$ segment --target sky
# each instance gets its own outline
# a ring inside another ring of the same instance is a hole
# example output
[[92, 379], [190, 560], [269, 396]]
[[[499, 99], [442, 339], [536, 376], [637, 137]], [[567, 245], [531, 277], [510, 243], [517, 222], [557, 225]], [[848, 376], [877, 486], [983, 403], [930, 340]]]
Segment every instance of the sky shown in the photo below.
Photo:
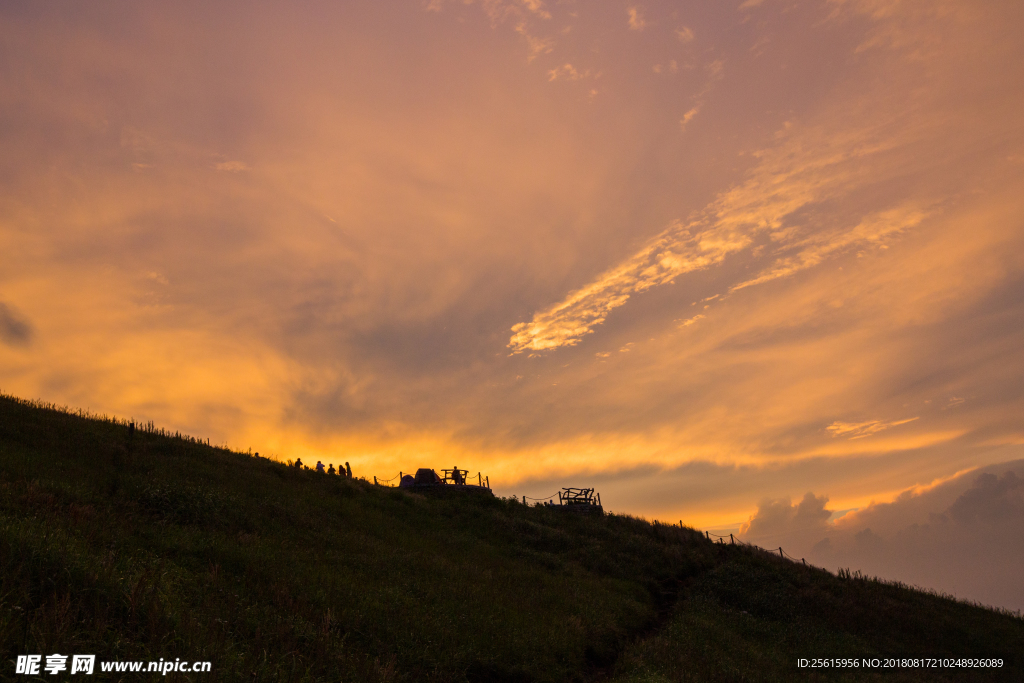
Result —
[[[983, 580], [971, 567], [1020, 564], [1024, 488], [1024, 124], [1024, 5], [1008, 0], [767, 0], [640, 2], [549, 0], [396, 0], [384, 3], [184, 2], [3, 3], [0, 18], [0, 391], [139, 420], [277, 458], [351, 462], [357, 475], [386, 478], [421, 467], [463, 467], [486, 474], [499, 495], [544, 497], [564, 486], [596, 486], [607, 509], [793, 547], [831, 570], [842, 564], [1014, 609], [1024, 608], [1024, 593], [1003, 571]], [[970, 539], [1016, 532], [1015, 556], [979, 552]], [[940, 544], [967, 563], [929, 573]], [[867, 528], [882, 541], [857, 543]], [[902, 542], [909, 560], [890, 561]]]

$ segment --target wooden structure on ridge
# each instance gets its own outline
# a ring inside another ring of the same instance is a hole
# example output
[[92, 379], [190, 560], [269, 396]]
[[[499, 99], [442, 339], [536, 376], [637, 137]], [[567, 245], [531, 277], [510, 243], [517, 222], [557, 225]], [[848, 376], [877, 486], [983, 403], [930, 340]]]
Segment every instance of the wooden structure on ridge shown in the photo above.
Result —
[[399, 488], [414, 492], [433, 493], [467, 493], [474, 492], [487, 494], [493, 496], [489, 483], [489, 478], [478, 472], [476, 484], [470, 483], [469, 470], [455, 468], [442, 470], [443, 476], [438, 475], [434, 469], [428, 468], [421, 468], [416, 471], [415, 475], [400, 473], [400, 479]]
[[600, 494], [593, 488], [573, 488], [564, 488], [558, 492], [559, 503], [558, 508], [580, 512], [599, 514], [603, 514], [603, 507], [601, 504]]

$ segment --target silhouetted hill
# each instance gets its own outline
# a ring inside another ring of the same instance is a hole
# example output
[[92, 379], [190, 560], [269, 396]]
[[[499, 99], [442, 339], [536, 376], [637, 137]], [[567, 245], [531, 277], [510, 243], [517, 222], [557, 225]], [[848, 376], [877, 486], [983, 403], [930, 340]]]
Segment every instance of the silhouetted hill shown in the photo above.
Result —
[[[430, 498], [293, 468], [171, 435], [127, 429], [126, 425], [0, 397], [0, 640], [3, 680], [30, 680], [14, 672], [18, 654], [97, 654], [98, 661], [209, 660], [211, 673], [167, 675], [167, 680], [316, 681], [546, 681], [1024, 680], [1024, 619], [884, 582], [835, 575], [747, 548], [711, 543], [693, 530], [616, 515], [587, 517], [490, 498]], [[798, 658], [1002, 658], [1001, 669], [818, 670], [797, 667]], [[102, 673], [91, 676], [39, 676], [43, 680], [150, 680], [155, 674]]]

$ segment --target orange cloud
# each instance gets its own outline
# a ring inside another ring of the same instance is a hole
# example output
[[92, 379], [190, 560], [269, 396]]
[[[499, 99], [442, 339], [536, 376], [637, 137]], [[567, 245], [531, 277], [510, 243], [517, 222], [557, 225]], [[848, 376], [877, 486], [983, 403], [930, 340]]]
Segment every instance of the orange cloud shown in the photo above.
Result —
[[641, 31], [647, 25], [642, 14], [638, 8], [634, 7], [630, 7], [627, 9], [628, 19], [628, 24], [631, 30]]
[[911, 422], [920, 418], [915, 417], [902, 420], [885, 422], [877, 420], [873, 420], [859, 423], [851, 423], [836, 421], [831, 424], [827, 427], [827, 431], [834, 437], [842, 436], [851, 439], [855, 439], [864, 438], [889, 428]]

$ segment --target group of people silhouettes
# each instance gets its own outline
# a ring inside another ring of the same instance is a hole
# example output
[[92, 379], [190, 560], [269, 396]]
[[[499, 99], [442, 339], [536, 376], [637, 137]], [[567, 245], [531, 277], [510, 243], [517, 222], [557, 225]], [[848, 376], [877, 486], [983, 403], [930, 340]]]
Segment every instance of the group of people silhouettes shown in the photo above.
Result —
[[[314, 469], [321, 474], [336, 475], [351, 479], [353, 476], [351, 467], [349, 462], [345, 462], [344, 467], [339, 466], [336, 472], [332, 462], [326, 470], [322, 462], [318, 461]], [[298, 458], [294, 465], [297, 469], [310, 469], [302, 464], [301, 458]]]

